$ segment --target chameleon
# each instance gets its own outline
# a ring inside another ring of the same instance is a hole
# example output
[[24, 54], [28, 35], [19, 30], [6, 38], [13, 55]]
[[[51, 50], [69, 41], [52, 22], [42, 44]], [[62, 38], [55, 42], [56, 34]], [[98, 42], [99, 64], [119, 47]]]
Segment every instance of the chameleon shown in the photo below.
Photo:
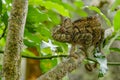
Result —
[[[55, 39], [57, 41], [61, 42], [65, 42], [69, 43], [73, 45], [77, 45], [75, 44], [82, 46], [83, 51], [87, 51], [85, 50], [87, 49], [91, 46], [94, 45], [96, 47], [100, 47], [100, 45], [103, 41], [104, 37], [104, 29], [103, 29], [99, 20], [97, 16], [92, 16], [88, 17], [82, 18], [72, 22], [70, 18], [66, 18], [62, 23], [53, 29], [52, 35], [53, 39]], [[87, 54], [86, 55], [87, 57]]]
[[[72, 22], [70, 18], [66, 18], [62, 23], [53, 29], [52, 35], [53, 39], [55, 39], [57, 41], [62, 42], [66, 42], [72, 44], [72, 47], [76, 45], [80, 45], [81, 46], [80, 48], [85, 54], [86, 58], [88, 58], [90, 56], [88, 52], [87, 52], [89, 47], [92, 46], [96, 47], [94, 48], [99, 48], [100, 53], [101, 51], [101, 45], [104, 39], [104, 29], [103, 29], [99, 20], [97, 16], [89, 16], [91, 17], [82, 18]], [[89, 64], [85, 64], [85, 68], [89, 71], [92, 71], [94, 66], [94, 69], [97, 64], [95, 62], [95, 64], [93, 67], [92, 65], [88, 63]], [[74, 53], [70, 54], [70, 55], [74, 55], [72, 54]], [[75, 50], [70, 50], [73, 51]]]

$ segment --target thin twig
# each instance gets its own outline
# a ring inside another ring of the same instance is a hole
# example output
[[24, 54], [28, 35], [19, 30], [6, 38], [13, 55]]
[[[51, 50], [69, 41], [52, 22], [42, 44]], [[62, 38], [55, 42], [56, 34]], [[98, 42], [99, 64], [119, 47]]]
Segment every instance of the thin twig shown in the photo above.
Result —
[[37, 60], [49, 59], [56, 58], [65, 57], [69, 57], [69, 55], [59, 55], [49, 56], [39, 57], [37, 56], [33, 57], [35, 56], [30, 56], [22, 55], [23, 58], [27, 58]]
[[[50, 59], [63, 57], [71, 57], [73, 56], [65, 55], [59, 55], [47, 56], [42, 57], [36, 56], [32, 56], [22, 55], [23, 58], [27, 58], [31, 59], [38, 60]], [[118, 66], [120, 65], [120, 62], [108, 62], [107, 65], [110, 65], [113, 66], [111, 65]], [[87, 58], [89, 60], [95, 62], [97, 62], [95, 59]], [[0, 54], [3, 54], [4, 51], [0, 51]]]

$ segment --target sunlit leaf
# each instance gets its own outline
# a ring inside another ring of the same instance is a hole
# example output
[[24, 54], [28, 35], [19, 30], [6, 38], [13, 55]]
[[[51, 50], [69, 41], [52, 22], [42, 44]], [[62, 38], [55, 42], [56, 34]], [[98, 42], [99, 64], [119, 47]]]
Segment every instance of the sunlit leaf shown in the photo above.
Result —
[[113, 20], [114, 30], [116, 31], [120, 30], [120, 21], [119, 23], [120, 17], [120, 10], [118, 10], [115, 15]]
[[3, 47], [5, 46], [5, 39], [3, 38], [1, 39], [0, 40], [0, 46]]
[[47, 59], [49, 60], [41, 60], [40, 63], [40, 67], [43, 73], [47, 72], [48, 71], [53, 68], [53, 67], [57, 65], [57, 59], [49, 59], [51, 60]]
[[35, 1], [31, 0], [28, 2], [31, 4], [33, 4], [40, 5], [45, 7], [46, 9], [55, 11], [64, 16], [65, 16], [69, 17], [69, 13], [67, 9], [66, 9], [61, 5], [57, 3], [50, 1], [36, 0]]
[[69, 13], [68, 10], [65, 9], [62, 5], [55, 3], [54, 3], [50, 1], [46, 1], [41, 3], [43, 7], [44, 5], [45, 7], [45, 8], [54, 10], [61, 14], [61, 15], [69, 17]]
[[83, 1], [79, 0], [77, 0], [74, 2], [74, 6], [75, 5], [80, 8], [84, 6], [84, 5]]
[[76, 14], [77, 12], [80, 16], [84, 17], [87, 17], [88, 15], [85, 11], [81, 9], [77, 9]]
[[50, 47], [46, 47], [46, 48], [41, 49], [41, 54], [44, 55], [52, 55], [53, 53], [53, 52]]
[[87, 6], [85, 7], [96, 12], [102, 16], [105, 20], [107, 24], [107, 25], [111, 27], [111, 23], [109, 19], [101, 12], [99, 8], [92, 6]]
[[119, 35], [116, 39], [116, 40], [120, 40], [120, 36]]
[[35, 8], [31, 6], [29, 6], [27, 18], [27, 22], [37, 22], [48, 21], [49, 19], [48, 15], [42, 12], [36, 8]]
[[12, 3], [12, 0], [4, 0], [7, 4]]
[[33, 53], [26, 49], [25, 48], [22, 52], [22, 55], [31, 56], [35, 56]]
[[58, 25], [60, 22], [60, 17], [58, 16], [59, 15], [54, 12], [50, 10], [49, 11], [48, 13], [47, 13], [49, 17], [50, 18], [52, 23], [56, 25]]
[[74, 11], [74, 7], [71, 5], [67, 3], [63, 3], [62, 5], [68, 10], [70, 11]]

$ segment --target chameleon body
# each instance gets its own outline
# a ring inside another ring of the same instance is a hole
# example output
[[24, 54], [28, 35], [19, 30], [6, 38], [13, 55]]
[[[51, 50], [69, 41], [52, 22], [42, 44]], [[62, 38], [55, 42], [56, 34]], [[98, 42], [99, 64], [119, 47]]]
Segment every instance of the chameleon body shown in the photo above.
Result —
[[73, 22], [68, 18], [63, 21], [61, 25], [54, 28], [53, 31], [52, 37], [56, 40], [62, 42], [67, 42], [73, 44], [77, 44], [82, 46], [85, 51], [88, 47], [89, 47], [93, 45], [96, 47], [100, 46], [100, 45], [104, 38], [104, 30], [101, 26], [100, 22], [96, 16], [92, 16], [94, 17], [89, 17], [80, 19]]

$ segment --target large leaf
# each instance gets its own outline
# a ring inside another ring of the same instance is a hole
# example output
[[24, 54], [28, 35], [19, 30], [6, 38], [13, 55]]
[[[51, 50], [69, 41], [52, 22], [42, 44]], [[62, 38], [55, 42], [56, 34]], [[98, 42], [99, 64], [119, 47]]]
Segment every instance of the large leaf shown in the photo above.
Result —
[[115, 15], [113, 20], [114, 30], [116, 31], [120, 30], [120, 21], [119, 23], [120, 19], [120, 10], [118, 10]]
[[27, 46], [36, 46], [40, 44], [38, 43], [40, 43], [42, 39], [38, 37], [40, 36], [39, 35], [31, 33], [26, 30], [25, 31], [24, 44]]
[[31, 6], [29, 6], [27, 18], [27, 22], [42, 22], [47, 20], [48, 22], [49, 18], [48, 15], [42, 12], [38, 9]]
[[50, 10], [47, 12], [48, 15], [51, 20], [51, 21], [54, 25], [58, 25], [60, 22], [60, 17], [58, 16], [59, 15], [54, 12]]
[[69, 17], [69, 13], [67, 9], [66, 9], [61, 5], [57, 3], [50, 1], [36, 0], [30, 0], [29, 3], [33, 5], [33, 4], [40, 5], [46, 8], [46, 9], [55, 11], [64, 16], [65, 16]]

